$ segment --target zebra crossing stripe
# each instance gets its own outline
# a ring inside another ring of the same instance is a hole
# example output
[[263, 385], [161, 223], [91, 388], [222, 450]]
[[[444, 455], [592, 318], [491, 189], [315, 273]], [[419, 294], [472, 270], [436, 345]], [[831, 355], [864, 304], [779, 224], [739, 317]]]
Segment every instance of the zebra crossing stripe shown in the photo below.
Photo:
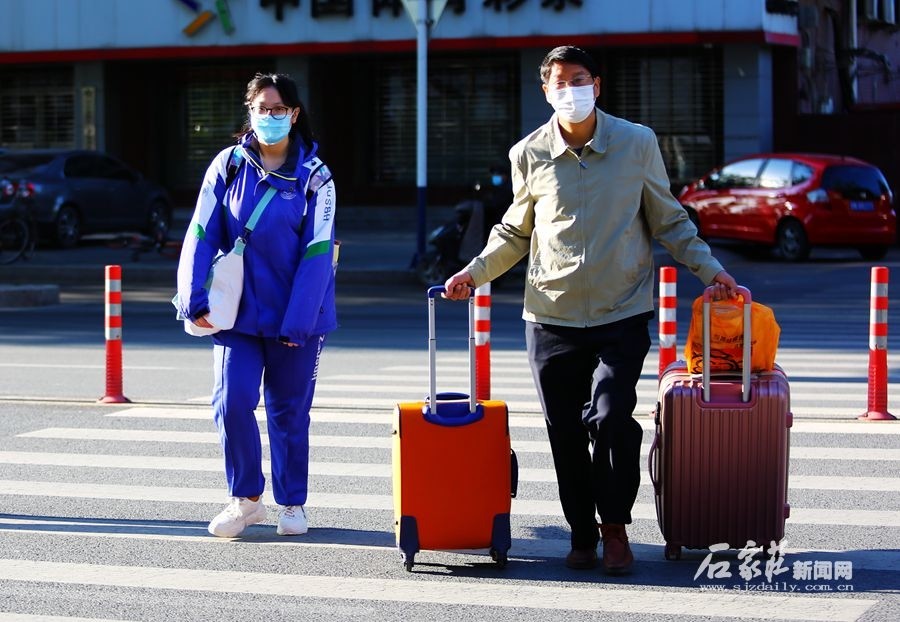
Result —
[[0, 612], [0, 622], [122, 622], [117, 619], [102, 618], [104, 619], [94, 618], [73, 617], [65, 616], [54, 616], [10, 613], [6, 612]]
[[[218, 489], [124, 485], [92, 483], [88, 484], [23, 480], [0, 480], [0, 494], [10, 495], [141, 501], [203, 503], [218, 503], [225, 500], [224, 490]], [[830, 525], [848, 525], [877, 528], [883, 525], [900, 525], [900, 511], [880, 510], [805, 508], [791, 506], [791, 524]], [[388, 495], [350, 494], [310, 492], [308, 504], [310, 508], [321, 507], [360, 510], [393, 511], [393, 497]], [[521, 499], [516, 497], [513, 501], [512, 513], [521, 516], [558, 516], [562, 513], [558, 501]], [[636, 503], [632, 511], [632, 516], [637, 519], [657, 520], [655, 505], [650, 503]]]
[[314, 598], [508, 608], [523, 608], [554, 611], [581, 611], [626, 614], [668, 614], [672, 616], [691, 616], [700, 611], [707, 616], [777, 620], [804, 620], [850, 622], [857, 619], [879, 602], [871, 599], [837, 599], [812, 596], [804, 598], [737, 593], [642, 590], [594, 585], [587, 587], [549, 587], [510, 582], [494, 583], [471, 581], [431, 581], [407, 579], [383, 579], [227, 571], [218, 570], [65, 563], [0, 558], [0, 580], [68, 584], [232, 594], [259, 594], [306, 598]]
[[[162, 456], [140, 456], [70, 453], [24, 452], [0, 451], [0, 464], [73, 467], [203, 472], [220, 472], [223, 467], [221, 459]], [[826, 490], [900, 492], [900, 478], [876, 477], [851, 477], [790, 475], [789, 490]], [[309, 464], [309, 474], [315, 476], [388, 478], [392, 477], [392, 468], [390, 464], [372, 463], [318, 462], [312, 460]], [[520, 482], [557, 482], [554, 469], [528, 468], [518, 468], [518, 478]], [[264, 460], [262, 464], [263, 472], [268, 476], [272, 470], [269, 461]], [[650, 486], [650, 482], [645, 479], [641, 485]]]
[[[74, 537], [149, 540], [185, 543], [228, 544], [233, 540], [211, 537], [207, 532], [205, 522], [180, 522], [125, 520], [98, 518], [14, 517], [0, 515], [0, 532], [10, 537], [19, 534], [39, 534], [70, 538]], [[393, 553], [397, 548], [394, 533], [387, 531], [379, 533], [355, 531], [314, 525], [310, 532], [302, 539], [271, 538], [272, 523], [249, 526], [242, 534], [242, 539], [251, 540], [255, 546], [273, 547], [284, 546], [300, 546], [307, 548], [347, 549]], [[849, 550], [797, 549], [790, 546], [790, 541], [784, 541], [784, 554], [794, 561], [808, 560], [819, 561], [833, 560], [851, 561], [856, 568], [872, 572], [900, 572], [900, 555], [895, 551], [853, 549]], [[561, 558], [569, 551], [570, 539], [538, 538], [513, 538], [511, 542], [511, 558], [516, 559], [543, 558]], [[665, 563], [662, 543], [631, 542], [630, 545], [636, 557], [643, 562]], [[683, 549], [683, 560], [702, 559], [709, 551]], [[482, 554], [483, 550], [467, 550], [464, 554]]]
[[[792, 433], [806, 433], [850, 435], [871, 434], [900, 435], [900, 426], [887, 424], [874, 424], [858, 421], [854, 418], [838, 421], [795, 420], [792, 427]], [[112, 418], [211, 420], [211, 413], [208, 409], [171, 407], [143, 407], [139, 406], [108, 413], [104, 416]], [[388, 425], [392, 423], [393, 411], [386, 409], [359, 412], [313, 410], [312, 423], [342, 423]], [[522, 416], [510, 415], [509, 426], [515, 428], [545, 428], [543, 415], [530, 415]], [[636, 419], [645, 430], [655, 431], [655, 423], [651, 417], [637, 415]], [[256, 410], [257, 419], [265, 420], [265, 413], [262, 406]]]
[[[334, 396], [317, 393], [314, 399], [313, 408], [329, 408], [344, 409], [349, 408], [390, 410], [394, 404], [415, 399], [408, 392], [405, 396], [396, 395], [379, 395], [377, 389], [372, 388], [368, 397]], [[796, 404], [791, 407], [795, 418], [842, 419], [853, 420], [864, 410], [865, 390], [863, 389], [860, 405], [855, 407], [851, 406], [829, 406]], [[542, 413], [536, 397], [535, 400], [505, 400], [511, 413]], [[650, 412], [656, 403], [656, 393], [640, 396], [635, 413]], [[210, 403], [209, 395], [189, 400], [196, 403]], [[502, 399], [502, 388], [491, 391], [496, 396]]]
[[[46, 428], [18, 434], [19, 438], [43, 438], [90, 441], [101, 441], [219, 444], [219, 438], [217, 432], [199, 432], [159, 430], [104, 429], [100, 428]], [[890, 448], [863, 448], [791, 446], [790, 459], [866, 461], [900, 461], [900, 449]], [[324, 435], [310, 435], [310, 445], [313, 449], [325, 447], [391, 449], [392, 439], [389, 435], [371, 437]], [[533, 441], [513, 439], [512, 446], [517, 453], [531, 453], [550, 454], [550, 449], [547, 440]], [[643, 456], [649, 452], [649, 444], [644, 443], [641, 449]], [[262, 444], [268, 444], [268, 435], [261, 434]]]

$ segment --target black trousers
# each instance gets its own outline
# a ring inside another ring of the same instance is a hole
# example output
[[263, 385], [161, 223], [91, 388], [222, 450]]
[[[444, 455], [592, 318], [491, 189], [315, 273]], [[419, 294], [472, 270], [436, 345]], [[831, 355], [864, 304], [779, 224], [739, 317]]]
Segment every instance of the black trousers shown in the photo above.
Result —
[[640, 484], [640, 452], [643, 430], [633, 416], [637, 401], [636, 387], [650, 344], [648, 321], [654, 315], [650, 312], [605, 325], [585, 328], [576, 328], [526, 322], [526, 342], [532, 371], [544, 413], [557, 477], [560, 499], [565, 517], [571, 528], [572, 547], [580, 549], [596, 547], [599, 540], [596, 515], [605, 523], [631, 523], [631, 512]]

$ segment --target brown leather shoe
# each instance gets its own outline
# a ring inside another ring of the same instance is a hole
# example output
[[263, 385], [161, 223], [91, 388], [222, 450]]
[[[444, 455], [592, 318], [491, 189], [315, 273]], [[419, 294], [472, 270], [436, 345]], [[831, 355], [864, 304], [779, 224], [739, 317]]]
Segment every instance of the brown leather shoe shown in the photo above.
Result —
[[565, 561], [566, 567], [573, 569], [591, 569], [596, 567], [598, 563], [598, 558], [596, 549], [584, 548], [586, 549], [575, 549], [573, 548], [567, 556]]
[[630, 569], [633, 562], [633, 557], [625, 530], [625, 524], [601, 524], [600, 528], [603, 542], [603, 555], [602, 559], [604, 568], [607, 574], [618, 575], [627, 573]]

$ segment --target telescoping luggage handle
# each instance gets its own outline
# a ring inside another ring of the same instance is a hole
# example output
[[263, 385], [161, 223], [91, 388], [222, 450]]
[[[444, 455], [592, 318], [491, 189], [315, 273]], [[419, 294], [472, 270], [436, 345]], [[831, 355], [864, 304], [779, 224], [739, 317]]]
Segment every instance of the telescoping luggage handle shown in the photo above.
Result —
[[[427, 291], [428, 301], [428, 339], [429, 361], [429, 400], [423, 408], [423, 413], [428, 420], [445, 425], [463, 425], [480, 419], [483, 413], [477, 407], [475, 392], [475, 325], [474, 288], [470, 288], [470, 295], [467, 301], [468, 307], [468, 352], [469, 374], [469, 394], [455, 393], [446, 393], [438, 394], [436, 390], [436, 339], [435, 316], [435, 295], [446, 292], [446, 288], [441, 285], [429, 287]], [[468, 397], [468, 415], [461, 417], [441, 417], [438, 412], [438, 399], [451, 400], [461, 400]]]
[[[743, 297], [743, 342], [742, 365], [742, 402], [748, 402], [750, 398], [751, 344], [751, 312], [752, 302], [750, 290], [738, 285], [737, 292]], [[712, 292], [715, 288], [711, 286], [705, 289], [703, 295], [703, 347], [702, 372], [703, 398], [705, 402], [710, 402], [710, 359], [711, 313], [710, 309]]]

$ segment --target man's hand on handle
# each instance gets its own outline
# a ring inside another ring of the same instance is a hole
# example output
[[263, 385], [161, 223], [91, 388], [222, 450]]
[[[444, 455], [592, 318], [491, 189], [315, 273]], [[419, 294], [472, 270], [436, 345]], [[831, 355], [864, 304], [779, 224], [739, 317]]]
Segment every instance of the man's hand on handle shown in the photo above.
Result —
[[446, 291], [442, 296], [451, 300], [463, 300], [468, 299], [470, 292], [470, 288], [474, 288], [474, 282], [471, 276], [464, 270], [451, 276], [444, 284]]
[[737, 296], [737, 289], [738, 285], [735, 279], [724, 270], [717, 273], [710, 284], [715, 289], [712, 293], [713, 300], [721, 300], [729, 298], [733, 298]]

